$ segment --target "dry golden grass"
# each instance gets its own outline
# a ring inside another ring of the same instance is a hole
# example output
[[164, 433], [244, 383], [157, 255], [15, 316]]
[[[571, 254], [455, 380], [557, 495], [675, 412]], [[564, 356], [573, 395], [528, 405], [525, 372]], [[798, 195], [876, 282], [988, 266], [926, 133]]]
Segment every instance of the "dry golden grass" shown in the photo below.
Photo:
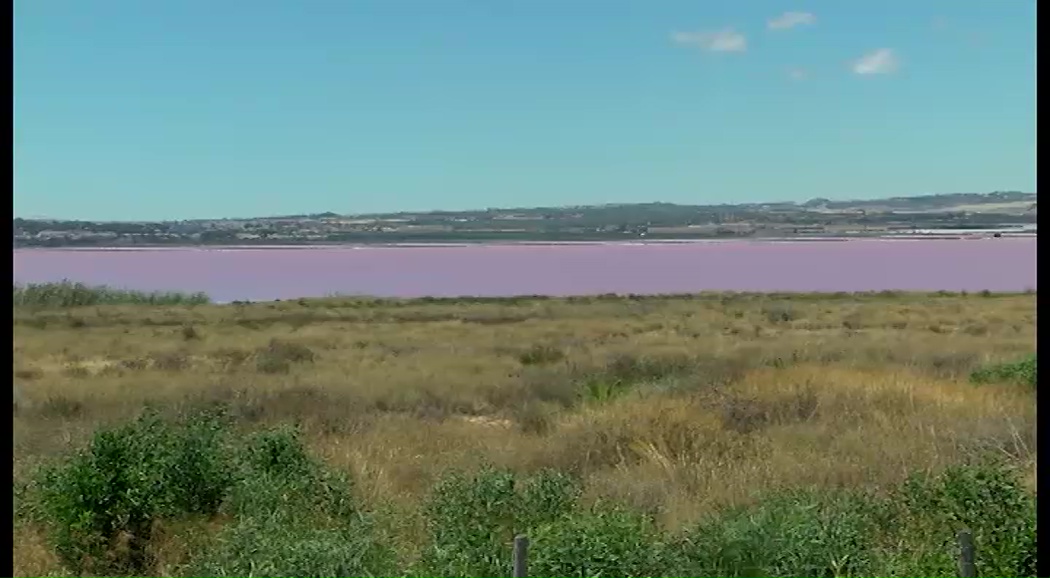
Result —
[[[936, 470], [990, 449], [1023, 464], [1035, 463], [1035, 407], [1033, 391], [1017, 387], [975, 386], [966, 381], [970, 371], [981, 364], [1015, 358], [1035, 351], [1035, 295], [706, 295], [693, 298], [559, 299], [463, 302], [381, 301], [334, 299], [240, 305], [154, 308], [109, 306], [57, 311], [15, 310], [14, 378], [22, 399], [14, 417], [16, 479], [40, 461], [82, 442], [97, 425], [131, 417], [149, 403], [176, 411], [222, 402], [246, 428], [282, 421], [299, 421], [311, 447], [330, 464], [353, 472], [361, 498], [374, 506], [410, 513], [444, 470], [492, 464], [528, 473], [548, 466], [582, 475], [588, 499], [616, 499], [654, 513], [670, 530], [692, 523], [712, 508], [749, 501], [760, 493], [783, 488], [851, 486], [888, 487], [916, 470]], [[55, 571], [54, 562], [31, 527], [16, 530], [16, 575], [41, 575]], [[395, 531], [410, 545], [420, 528], [408, 523]]]

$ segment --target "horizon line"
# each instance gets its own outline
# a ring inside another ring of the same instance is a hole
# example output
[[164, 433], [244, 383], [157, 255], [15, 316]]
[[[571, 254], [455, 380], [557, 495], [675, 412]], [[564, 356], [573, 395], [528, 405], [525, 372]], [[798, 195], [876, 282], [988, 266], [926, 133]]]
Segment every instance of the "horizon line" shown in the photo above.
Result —
[[997, 194], [1016, 194], [1037, 196], [1037, 191], [997, 190], [989, 192], [934, 193], [880, 197], [855, 198], [835, 200], [824, 197], [815, 197], [802, 201], [758, 201], [735, 203], [701, 204], [689, 204], [659, 201], [617, 202], [594, 204], [570, 204], [554, 206], [524, 206], [492, 207], [469, 209], [434, 209], [360, 213], [340, 213], [333, 211], [326, 211], [292, 214], [244, 217], [202, 217], [178, 219], [113, 219], [99, 220], [37, 216], [26, 217], [14, 216], [12, 220], [63, 222], [107, 223], [154, 223], [177, 222], [261, 220], [307, 218], [313, 215], [334, 215], [338, 217], [368, 217], [392, 215], [428, 215], [448, 213], [477, 213], [497, 211], [542, 210], [566, 210], [621, 206], [667, 205], [683, 207], [700, 207], [704, 208], [760, 206], [765, 205], [802, 205], [818, 200], [830, 203], [842, 203], [905, 200], [960, 195], [990, 196]]

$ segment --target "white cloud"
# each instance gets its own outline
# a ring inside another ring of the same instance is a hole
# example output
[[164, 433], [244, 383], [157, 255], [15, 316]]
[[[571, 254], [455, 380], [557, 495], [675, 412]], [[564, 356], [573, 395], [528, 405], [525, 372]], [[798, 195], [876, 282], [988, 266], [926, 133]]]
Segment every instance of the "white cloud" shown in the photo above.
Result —
[[693, 45], [712, 52], [742, 52], [747, 50], [747, 41], [745, 36], [731, 28], [727, 28], [719, 31], [707, 32], [674, 32], [671, 36], [673, 42], [684, 45]]
[[899, 62], [897, 57], [893, 50], [887, 48], [883, 48], [874, 51], [863, 56], [852, 63], [852, 68], [853, 72], [860, 75], [883, 74], [889, 74], [895, 72], [899, 67]]
[[772, 19], [767, 22], [768, 28], [772, 30], [779, 30], [788, 29], [803, 25], [813, 25], [816, 21], [816, 17], [812, 13], [804, 12], [786, 12], [780, 16]]
[[787, 74], [790, 79], [794, 81], [801, 81], [805, 80], [809, 77], [809, 73], [806, 69], [800, 68], [790, 68], [787, 70]]

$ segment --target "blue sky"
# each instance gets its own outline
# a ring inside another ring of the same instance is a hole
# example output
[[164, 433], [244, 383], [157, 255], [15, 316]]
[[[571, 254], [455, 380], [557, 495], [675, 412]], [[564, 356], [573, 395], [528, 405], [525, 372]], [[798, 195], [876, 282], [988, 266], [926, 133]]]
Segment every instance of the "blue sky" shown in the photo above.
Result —
[[268, 215], [325, 211], [360, 212], [660, 201], [696, 204], [1035, 189], [1035, 2], [1031, 0], [813, 1], [747, 0], [17, 0], [15, 7], [15, 211], [18, 216], [126, 220]]

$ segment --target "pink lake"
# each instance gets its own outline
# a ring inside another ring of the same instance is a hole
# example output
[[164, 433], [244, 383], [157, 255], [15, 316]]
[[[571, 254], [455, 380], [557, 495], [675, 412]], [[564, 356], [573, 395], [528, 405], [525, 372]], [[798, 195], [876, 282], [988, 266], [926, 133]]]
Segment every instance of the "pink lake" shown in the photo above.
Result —
[[14, 251], [14, 282], [21, 283], [72, 280], [90, 284], [142, 290], [204, 291], [216, 301], [285, 299], [339, 294], [393, 297], [446, 296], [582, 295], [607, 293], [662, 294], [708, 291], [787, 292], [924, 291], [949, 290], [1010, 292], [1036, 288], [1036, 238], [1000, 238], [961, 240], [864, 240], [791, 242], [722, 242], [666, 244], [496, 245], [413, 247], [332, 247], [292, 249], [180, 248], [127, 250], [85, 249], [23, 249]]

